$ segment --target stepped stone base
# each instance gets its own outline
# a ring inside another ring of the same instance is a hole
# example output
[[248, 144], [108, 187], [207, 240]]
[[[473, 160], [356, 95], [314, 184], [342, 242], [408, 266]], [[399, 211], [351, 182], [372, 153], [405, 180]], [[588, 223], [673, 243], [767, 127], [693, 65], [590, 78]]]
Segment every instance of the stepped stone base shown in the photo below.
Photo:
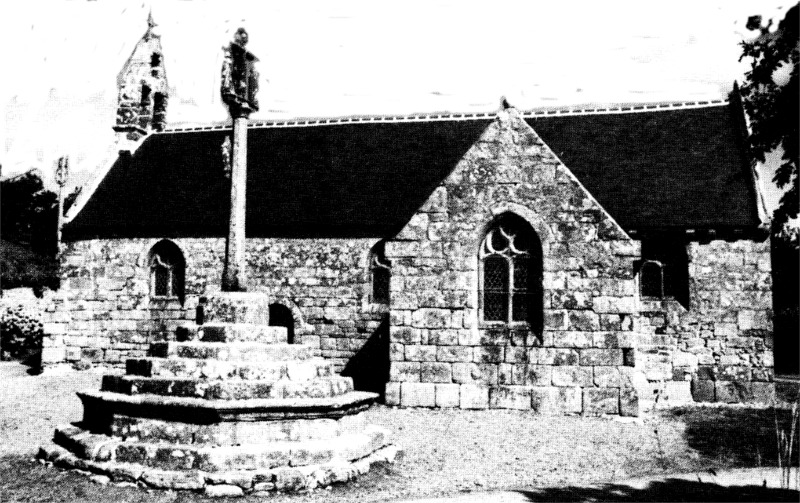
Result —
[[150, 487], [170, 489], [204, 490], [208, 496], [231, 496], [275, 490], [296, 491], [350, 480], [376, 463], [393, 461], [399, 451], [389, 443], [387, 430], [366, 424], [362, 412], [374, 402], [378, 394], [354, 391], [352, 379], [335, 373], [331, 364], [317, 357], [305, 346], [286, 343], [286, 328], [268, 326], [267, 298], [258, 294], [216, 294], [205, 304], [207, 325], [187, 325], [176, 330], [176, 341], [151, 343], [150, 356], [126, 361], [126, 376], [106, 375], [100, 391], [77, 393], [84, 406], [84, 420], [79, 424], [59, 427], [54, 434], [55, 444], [41, 448], [39, 457], [58, 466], [106, 476], [115, 481], [136, 482]]

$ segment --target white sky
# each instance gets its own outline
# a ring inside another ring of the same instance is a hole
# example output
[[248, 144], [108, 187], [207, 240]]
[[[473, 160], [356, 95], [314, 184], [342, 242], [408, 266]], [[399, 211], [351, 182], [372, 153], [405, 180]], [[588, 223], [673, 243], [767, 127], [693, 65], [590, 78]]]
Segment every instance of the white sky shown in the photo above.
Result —
[[240, 25], [250, 32], [249, 49], [259, 57], [261, 111], [251, 118], [275, 118], [448, 111], [464, 112], [495, 111], [503, 94], [518, 108], [652, 101], [688, 101], [725, 98], [735, 79], [741, 81], [748, 65], [738, 62], [741, 40], [753, 35], [743, 28], [749, 15], [759, 14], [779, 20], [792, 2], [780, 0], [604, 1], [466, 1], [446, 0], [377, 2], [362, 0], [267, 2], [222, 0], [96, 1], [20, 1], [3, 5], [0, 15], [1, 64], [4, 69], [0, 92], [5, 117], [0, 136], [3, 176], [38, 166], [49, 181], [55, 159], [68, 153], [80, 184], [112, 153], [117, 74], [145, 30], [150, 8], [160, 31], [171, 94], [167, 117], [170, 123], [224, 121], [227, 113], [217, 97], [221, 49]]

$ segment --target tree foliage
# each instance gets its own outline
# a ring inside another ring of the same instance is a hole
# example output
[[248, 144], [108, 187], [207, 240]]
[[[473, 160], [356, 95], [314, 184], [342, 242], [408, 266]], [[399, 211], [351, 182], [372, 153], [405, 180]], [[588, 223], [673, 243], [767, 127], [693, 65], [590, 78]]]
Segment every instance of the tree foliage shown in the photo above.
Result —
[[798, 148], [800, 115], [800, 81], [798, 76], [800, 65], [800, 3], [787, 10], [787, 14], [775, 30], [771, 20], [764, 25], [760, 16], [753, 16], [748, 20], [747, 29], [760, 31], [754, 40], [742, 42], [743, 51], [740, 60], [751, 58], [751, 67], [741, 88], [745, 108], [751, 122], [750, 146], [752, 154], [761, 162], [765, 162], [765, 154], [773, 151], [780, 146], [783, 150], [781, 165], [777, 169], [773, 179], [777, 186], [785, 191], [774, 214], [773, 227], [779, 234], [790, 239], [797, 247], [797, 230], [791, 231], [787, 225], [788, 220], [798, 218], [798, 159], [800, 152]]

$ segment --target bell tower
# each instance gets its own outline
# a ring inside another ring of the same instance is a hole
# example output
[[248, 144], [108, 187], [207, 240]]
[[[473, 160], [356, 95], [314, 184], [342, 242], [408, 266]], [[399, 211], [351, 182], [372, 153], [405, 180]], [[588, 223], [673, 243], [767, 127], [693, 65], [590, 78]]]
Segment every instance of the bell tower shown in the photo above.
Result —
[[148, 17], [148, 29], [139, 41], [117, 77], [118, 98], [115, 130], [121, 147], [128, 143], [137, 141], [143, 136], [152, 131], [161, 131], [166, 123], [166, 113], [168, 98], [168, 87], [160, 36], [155, 30], [156, 26], [151, 12]]

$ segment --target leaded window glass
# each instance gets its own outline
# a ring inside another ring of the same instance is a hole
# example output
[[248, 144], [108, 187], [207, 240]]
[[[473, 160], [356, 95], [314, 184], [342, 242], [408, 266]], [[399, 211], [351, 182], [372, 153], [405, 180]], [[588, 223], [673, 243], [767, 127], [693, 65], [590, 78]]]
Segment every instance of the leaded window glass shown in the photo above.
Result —
[[526, 222], [520, 218], [510, 214], [499, 217], [488, 231], [481, 247], [480, 255], [481, 271], [481, 294], [482, 320], [489, 322], [528, 322], [535, 331], [540, 330], [542, 313], [541, 270], [541, 247], [537, 236]]

